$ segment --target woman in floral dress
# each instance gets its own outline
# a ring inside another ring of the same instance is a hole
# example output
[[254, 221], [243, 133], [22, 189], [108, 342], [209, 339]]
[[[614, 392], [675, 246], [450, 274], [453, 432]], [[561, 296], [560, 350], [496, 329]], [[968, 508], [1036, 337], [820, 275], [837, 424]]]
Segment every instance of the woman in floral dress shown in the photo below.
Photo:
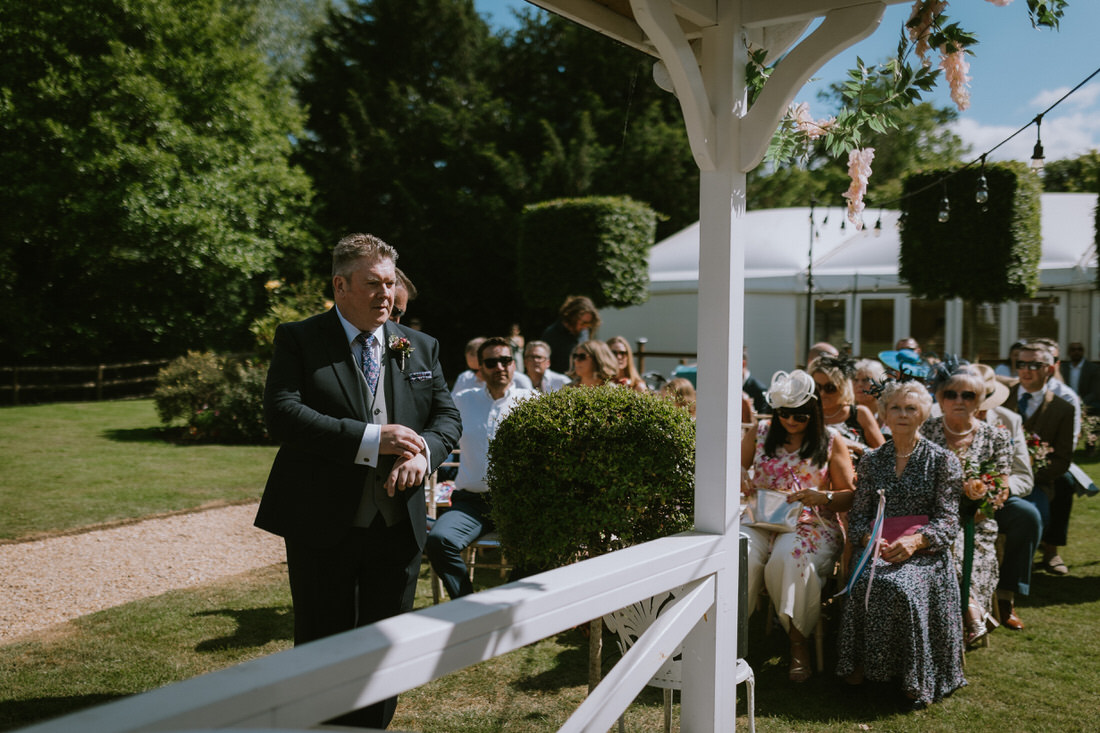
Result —
[[[920, 431], [925, 438], [954, 452], [962, 462], [964, 475], [962, 499], [960, 509], [960, 531], [953, 548], [960, 586], [970, 589], [964, 624], [967, 644], [973, 644], [997, 625], [989, 611], [1000, 579], [995, 547], [999, 527], [990, 510], [987, 514], [980, 508], [991, 487], [981, 477], [987, 475], [999, 488], [989, 502], [991, 509], [999, 509], [1009, 495], [1008, 480], [1012, 465], [1012, 440], [1008, 432], [978, 419], [977, 414], [986, 397], [986, 384], [980, 373], [967, 364], [949, 371], [940, 363], [934, 376], [936, 383], [936, 399], [944, 415], [929, 420]], [[975, 523], [974, 543], [969, 577], [964, 576], [964, 537], [962, 529], [971, 519]]]
[[939, 700], [965, 684], [961, 664], [963, 643], [958, 583], [950, 552], [957, 530], [963, 470], [956, 455], [920, 436], [919, 429], [931, 410], [932, 398], [921, 384], [911, 381], [887, 384], [880, 401], [894, 440], [863, 456], [858, 469], [858, 487], [849, 516], [849, 539], [860, 553], [871, 541], [881, 495], [886, 519], [904, 517], [903, 524], [915, 523], [894, 540], [878, 539], [879, 553], [859, 572], [845, 605], [840, 628], [838, 673], [850, 684], [899, 679], [907, 708], [918, 708]]
[[798, 683], [810, 678], [811, 668], [806, 637], [816, 625], [820, 613], [821, 589], [843, 546], [843, 535], [835, 513], [849, 509], [853, 492], [853, 465], [845, 443], [825, 426], [820, 399], [815, 393], [815, 382], [806, 372], [798, 370], [791, 373], [777, 372], [765, 397], [775, 412], [771, 420], [763, 420], [756, 426], [755, 439], [742, 440], [743, 505], [760, 489], [770, 489], [788, 494], [787, 502], [801, 502], [804, 507], [794, 532], [777, 532], [743, 523], [741, 529], [748, 537], [748, 597], [753, 605], [764, 583], [777, 611], [781, 623], [789, 635], [791, 659], [788, 678]]

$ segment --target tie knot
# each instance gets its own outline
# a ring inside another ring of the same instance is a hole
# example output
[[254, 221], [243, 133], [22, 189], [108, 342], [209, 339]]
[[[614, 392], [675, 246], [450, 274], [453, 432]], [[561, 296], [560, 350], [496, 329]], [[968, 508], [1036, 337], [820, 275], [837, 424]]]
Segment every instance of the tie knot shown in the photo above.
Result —
[[360, 332], [356, 339], [360, 344], [366, 347], [372, 346], [374, 341], [374, 336], [372, 332]]

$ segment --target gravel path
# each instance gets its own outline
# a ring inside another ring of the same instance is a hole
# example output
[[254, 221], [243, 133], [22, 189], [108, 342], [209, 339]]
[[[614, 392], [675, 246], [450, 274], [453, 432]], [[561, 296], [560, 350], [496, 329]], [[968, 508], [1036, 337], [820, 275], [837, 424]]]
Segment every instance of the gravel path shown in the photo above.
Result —
[[0, 644], [9, 643], [16, 638], [83, 615], [137, 600], [285, 561], [285, 552], [282, 539], [252, 526], [257, 504], [250, 503], [144, 520], [133, 524], [21, 543], [0, 544]]

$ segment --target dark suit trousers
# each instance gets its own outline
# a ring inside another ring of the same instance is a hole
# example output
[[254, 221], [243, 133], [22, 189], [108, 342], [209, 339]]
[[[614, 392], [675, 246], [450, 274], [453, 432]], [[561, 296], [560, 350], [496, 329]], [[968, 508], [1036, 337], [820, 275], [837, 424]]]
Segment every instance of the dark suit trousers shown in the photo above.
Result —
[[[295, 645], [337, 634], [412, 610], [421, 560], [421, 552], [408, 520], [388, 528], [379, 513], [369, 528], [353, 528], [331, 548], [319, 548], [286, 539], [289, 579], [294, 611]], [[396, 697], [347, 714], [331, 722], [362, 727], [386, 728], [392, 718], [396, 705]]]

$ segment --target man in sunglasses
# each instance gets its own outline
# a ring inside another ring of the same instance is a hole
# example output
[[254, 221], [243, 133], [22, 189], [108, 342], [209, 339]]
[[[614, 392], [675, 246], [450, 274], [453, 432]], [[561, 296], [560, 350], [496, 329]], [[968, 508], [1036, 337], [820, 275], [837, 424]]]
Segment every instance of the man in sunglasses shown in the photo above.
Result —
[[434, 569], [452, 599], [473, 593], [473, 588], [461, 554], [464, 549], [495, 527], [490, 517], [491, 499], [486, 478], [488, 466], [488, 448], [499, 424], [520, 400], [538, 396], [536, 391], [514, 385], [515, 365], [510, 342], [503, 337], [492, 337], [482, 342], [477, 352], [480, 385], [460, 392], [453, 398], [462, 418], [462, 435], [459, 442], [460, 461], [450, 508], [436, 521], [429, 534], [425, 550]]
[[1067, 471], [1071, 462], [1074, 443], [1074, 407], [1050, 389], [1050, 382], [1055, 370], [1055, 359], [1049, 348], [1039, 343], [1028, 343], [1020, 351], [1016, 364], [1017, 379], [1004, 406], [1017, 410], [1023, 419], [1025, 433], [1036, 435], [1051, 448], [1046, 465], [1034, 472], [1035, 488], [1028, 498], [1036, 505], [1043, 520], [1043, 569], [1058, 575], [1068, 574], [1068, 568], [1058, 554], [1058, 548], [1066, 544], [1070, 511], [1072, 507], [1073, 489], [1060, 479]]

